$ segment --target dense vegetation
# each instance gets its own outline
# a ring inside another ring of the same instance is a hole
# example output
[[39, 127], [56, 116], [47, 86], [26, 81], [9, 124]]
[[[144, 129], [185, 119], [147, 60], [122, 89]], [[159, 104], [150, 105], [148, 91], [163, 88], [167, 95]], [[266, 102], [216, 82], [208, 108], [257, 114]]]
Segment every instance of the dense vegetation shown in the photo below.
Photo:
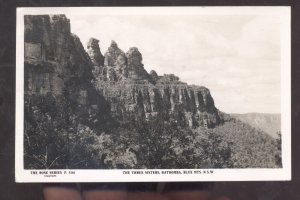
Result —
[[71, 168], [71, 169], [90, 168], [110, 169], [113, 168], [140, 168], [156, 169], [179, 168], [268, 168], [281, 167], [281, 141], [272, 138], [266, 134], [252, 127], [237, 120], [229, 120], [223, 124], [213, 129], [206, 129], [202, 127], [195, 129], [180, 126], [174, 121], [165, 121], [162, 116], [147, 122], [139, 121], [133, 119], [125, 124], [120, 124], [112, 129], [106, 129], [94, 127], [86, 121], [82, 121], [78, 118], [66, 111], [61, 110], [58, 106], [51, 106], [57, 110], [35, 106], [30, 110], [25, 110], [25, 168], [40, 169]]

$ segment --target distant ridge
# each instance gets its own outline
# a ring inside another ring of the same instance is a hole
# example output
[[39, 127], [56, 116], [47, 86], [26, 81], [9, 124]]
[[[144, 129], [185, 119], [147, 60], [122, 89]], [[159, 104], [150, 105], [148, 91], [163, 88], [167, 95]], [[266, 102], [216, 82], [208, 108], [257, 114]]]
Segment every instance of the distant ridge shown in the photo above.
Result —
[[269, 135], [274, 138], [277, 138], [277, 132], [281, 130], [281, 114], [277, 113], [248, 113], [242, 114], [232, 113], [231, 116], [242, 121], [243, 122], [248, 124], [263, 131]]

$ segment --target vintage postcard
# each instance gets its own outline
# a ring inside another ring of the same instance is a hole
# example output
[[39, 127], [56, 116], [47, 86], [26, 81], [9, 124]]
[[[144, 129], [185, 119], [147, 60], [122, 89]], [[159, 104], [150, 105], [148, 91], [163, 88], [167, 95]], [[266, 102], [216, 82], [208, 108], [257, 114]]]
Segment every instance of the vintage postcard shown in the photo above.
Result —
[[236, 181], [291, 180], [291, 42], [290, 7], [100, 7], [78, 7], [17, 8], [16, 97], [16, 139], [15, 176], [17, 182], [141, 182], [184, 181]]

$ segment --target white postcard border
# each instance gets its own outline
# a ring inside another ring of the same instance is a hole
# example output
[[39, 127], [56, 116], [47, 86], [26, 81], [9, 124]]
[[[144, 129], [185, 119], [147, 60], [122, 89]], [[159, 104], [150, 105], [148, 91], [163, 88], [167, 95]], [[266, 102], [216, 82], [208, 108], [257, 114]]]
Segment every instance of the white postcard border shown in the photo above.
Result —
[[[262, 7], [252, 7], [247, 7], [122, 7], [103, 7], [99, 8], [91, 7], [55, 7], [17, 8], [16, 54], [16, 110], [15, 131], [16, 135], [15, 156], [15, 173], [16, 182], [148, 182], [179, 181], [262, 181], [291, 180], [291, 8], [287, 6], [282, 6], [274, 7], [270, 6]], [[249, 15], [253, 14], [281, 16], [281, 102], [281, 108], [282, 155], [282, 159], [283, 167], [276, 169], [266, 169], [262, 168], [256, 169], [180, 169], [142, 170], [73, 170], [69, 169], [51, 170], [24, 170], [23, 148], [24, 136], [23, 132], [24, 114], [24, 20], [23, 15], [60, 14], [62, 13], [68, 15], [68, 13], [75, 13], [79, 15], [158, 15], [170, 15], [174, 14], [179, 15]], [[192, 171], [191, 174], [184, 174], [184, 171]], [[163, 172], [171, 173], [175, 174], [163, 174]], [[148, 173], [159, 173], [160, 174], [145, 174]]]

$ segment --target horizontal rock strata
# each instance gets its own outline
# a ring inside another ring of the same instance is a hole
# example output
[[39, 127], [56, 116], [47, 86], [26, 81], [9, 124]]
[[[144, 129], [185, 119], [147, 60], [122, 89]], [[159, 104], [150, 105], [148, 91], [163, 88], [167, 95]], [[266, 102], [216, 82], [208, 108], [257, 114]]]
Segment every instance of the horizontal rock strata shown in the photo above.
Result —
[[192, 127], [203, 126], [208, 128], [213, 127], [223, 122], [221, 114], [215, 106], [214, 101], [208, 89], [204, 87], [190, 85], [180, 81], [179, 77], [172, 74], [159, 75], [153, 70], [149, 73], [145, 70], [141, 52], [135, 47], [131, 47], [126, 53], [118, 47], [116, 42], [112, 41], [106, 52], [102, 55], [99, 45], [99, 39], [91, 38], [87, 44], [87, 53], [82, 45], [79, 38], [70, 32], [70, 21], [63, 15], [41, 16], [25, 16], [25, 95], [28, 95], [27, 101], [32, 101], [34, 95], [39, 96], [51, 95], [55, 98], [66, 98], [78, 108], [82, 107], [87, 111], [80, 112], [86, 112], [92, 109], [103, 115], [109, 115], [121, 123], [129, 121], [133, 119], [137, 121], [141, 120], [148, 121], [159, 116], [163, 120]]

